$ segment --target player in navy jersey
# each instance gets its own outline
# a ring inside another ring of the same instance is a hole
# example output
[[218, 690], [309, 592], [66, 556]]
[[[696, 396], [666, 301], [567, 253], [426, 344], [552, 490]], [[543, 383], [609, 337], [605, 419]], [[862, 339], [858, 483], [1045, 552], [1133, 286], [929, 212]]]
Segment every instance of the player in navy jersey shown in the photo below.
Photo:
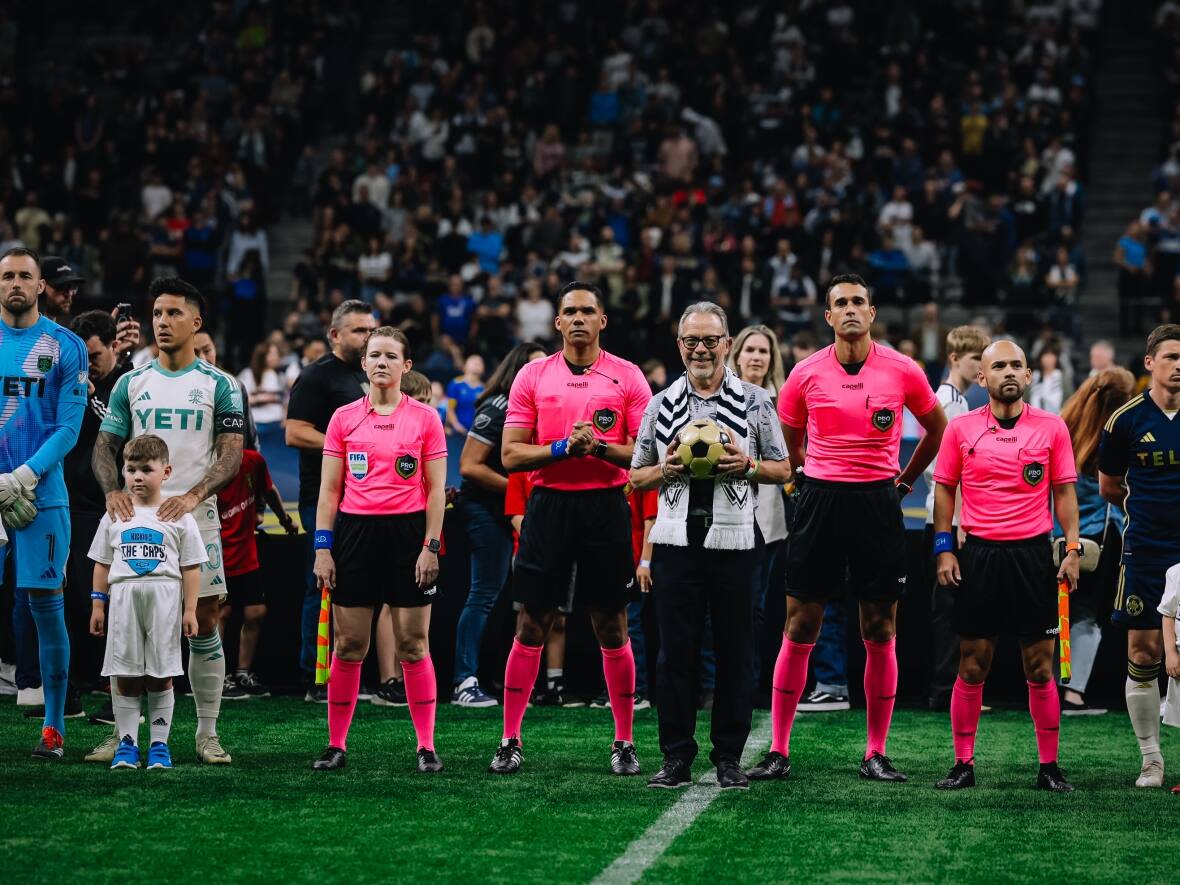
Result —
[[41, 738], [33, 757], [52, 760], [63, 757], [64, 714], [69, 656], [62, 587], [70, 541], [69, 505], [63, 474], [63, 459], [76, 443], [87, 398], [88, 355], [84, 344], [76, 335], [39, 314], [38, 299], [45, 288], [35, 251], [14, 247], [0, 256], [0, 506], [11, 541], [4, 550], [6, 567], [14, 569], [17, 605], [29, 605], [36, 629], [46, 705]]
[[1158, 683], [1163, 644], [1159, 605], [1164, 591], [1166, 570], [1180, 561], [1180, 421], [1175, 420], [1180, 408], [1180, 325], [1168, 324], [1156, 327], [1148, 338], [1144, 363], [1151, 376], [1151, 386], [1112, 414], [1101, 435], [1099, 462], [1100, 492], [1106, 500], [1124, 507], [1128, 517], [1124, 531], [1122, 561], [1113, 621], [1128, 628], [1128, 677], [1125, 688], [1127, 707], [1143, 757], [1137, 787], [1162, 787], [1164, 774], [1160, 749], [1160, 695]]

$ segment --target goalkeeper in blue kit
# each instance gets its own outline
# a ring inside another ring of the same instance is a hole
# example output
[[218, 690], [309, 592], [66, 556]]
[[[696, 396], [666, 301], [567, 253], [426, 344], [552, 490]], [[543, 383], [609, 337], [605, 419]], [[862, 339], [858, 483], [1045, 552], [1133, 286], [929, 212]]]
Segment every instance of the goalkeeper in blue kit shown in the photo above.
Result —
[[0, 514], [10, 542], [0, 550], [5, 569], [12, 570], [18, 605], [28, 604], [37, 630], [46, 711], [40, 741], [32, 756], [52, 760], [62, 758], [69, 655], [62, 588], [70, 542], [70, 522], [62, 461], [77, 440], [87, 396], [88, 355], [84, 343], [73, 333], [40, 315], [37, 301], [44, 288], [36, 252], [16, 247], [0, 255]]

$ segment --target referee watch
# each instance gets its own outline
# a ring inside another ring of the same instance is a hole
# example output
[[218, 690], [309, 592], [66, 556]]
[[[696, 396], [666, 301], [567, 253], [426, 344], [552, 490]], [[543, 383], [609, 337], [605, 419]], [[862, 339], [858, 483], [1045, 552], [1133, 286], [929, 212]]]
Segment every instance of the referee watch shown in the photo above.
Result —
[[439, 539], [433, 538], [423, 543], [423, 548], [427, 549], [432, 553], [437, 555], [442, 547]]
[[600, 458], [606, 458], [608, 451], [608, 444], [603, 441], [598, 441], [593, 450], [593, 456]]

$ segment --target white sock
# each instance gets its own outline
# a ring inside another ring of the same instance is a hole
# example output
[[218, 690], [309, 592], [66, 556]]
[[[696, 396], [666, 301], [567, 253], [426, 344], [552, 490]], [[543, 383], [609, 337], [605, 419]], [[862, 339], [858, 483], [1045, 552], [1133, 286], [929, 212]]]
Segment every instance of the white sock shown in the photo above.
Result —
[[167, 744], [174, 711], [174, 690], [170, 688], [163, 691], [157, 692], [148, 691], [148, 719], [150, 723], [150, 743], [162, 742]]
[[1147, 682], [1140, 682], [1128, 677], [1125, 687], [1125, 695], [1128, 712], [1139, 746], [1141, 753], [1146, 761], [1162, 761], [1160, 750], [1160, 693], [1157, 679], [1153, 679]]
[[547, 668], [546, 672], [547, 678], [547, 686], [551, 688], [555, 687], [556, 683], [563, 680], [563, 668]]
[[116, 733], [120, 739], [129, 735], [138, 747], [138, 732], [141, 707], [141, 698], [137, 696], [132, 697], [121, 695], [117, 689], [112, 691], [112, 705], [116, 722]]
[[216, 734], [225, 676], [225, 661], [219, 632], [215, 629], [209, 634], [190, 638], [189, 680], [193, 691], [198, 723], [196, 735], [198, 739]]

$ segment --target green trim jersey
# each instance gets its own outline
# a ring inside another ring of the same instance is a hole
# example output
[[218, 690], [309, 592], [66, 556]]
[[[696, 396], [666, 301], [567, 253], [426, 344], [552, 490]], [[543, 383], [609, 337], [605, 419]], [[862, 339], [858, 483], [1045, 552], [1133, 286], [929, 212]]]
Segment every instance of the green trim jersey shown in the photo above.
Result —
[[128, 439], [147, 434], [159, 436], [168, 446], [172, 473], [161, 489], [165, 497], [184, 495], [203, 478], [215, 459], [214, 438], [223, 433], [243, 434], [244, 422], [241, 393], [231, 376], [202, 360], [198, 359], [183, 369], [174, 372], [162, 368], [157, 359], [122, 376], [112, 391], [107, 414], [100, 426], [100, 430]]

